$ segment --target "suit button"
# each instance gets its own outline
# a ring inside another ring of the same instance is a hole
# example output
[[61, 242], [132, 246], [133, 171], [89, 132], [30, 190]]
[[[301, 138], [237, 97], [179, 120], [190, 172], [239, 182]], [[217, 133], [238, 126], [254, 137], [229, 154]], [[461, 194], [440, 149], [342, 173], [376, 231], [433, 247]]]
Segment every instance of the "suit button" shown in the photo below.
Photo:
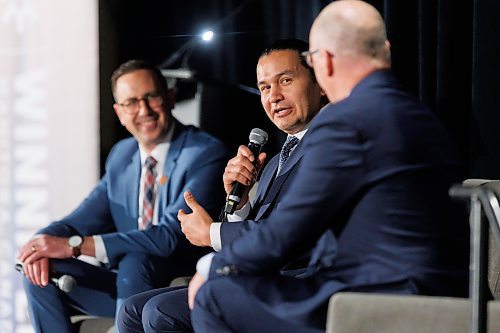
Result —
[[237, 270], [235, 266], [223, 266], [222, 268], [218, 268], [216, 269], [216, 273], [220, 275], [227, 275], [237, 273]]

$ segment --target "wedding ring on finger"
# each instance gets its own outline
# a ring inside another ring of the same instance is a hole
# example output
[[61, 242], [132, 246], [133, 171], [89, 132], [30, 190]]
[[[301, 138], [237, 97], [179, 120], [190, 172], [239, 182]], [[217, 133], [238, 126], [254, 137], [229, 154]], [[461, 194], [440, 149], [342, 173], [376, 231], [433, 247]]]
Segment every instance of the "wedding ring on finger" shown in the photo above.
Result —
[[33, 245], [31, 247], [31, 252], [34, 253], [36, 252], [36, 247], [37, 246]]

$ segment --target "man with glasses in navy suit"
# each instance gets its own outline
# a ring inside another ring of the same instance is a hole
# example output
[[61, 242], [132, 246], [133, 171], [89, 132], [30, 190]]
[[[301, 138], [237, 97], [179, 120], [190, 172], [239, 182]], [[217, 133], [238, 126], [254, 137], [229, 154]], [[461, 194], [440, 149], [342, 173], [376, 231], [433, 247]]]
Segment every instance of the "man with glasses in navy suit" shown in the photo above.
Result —
[[[181, 124], [171, 114], [174, 104], [173, 95], [159, 69], [144, 61], [132, 60], [121, 65], [113, 74], [111, 80], [115, 111], [122, 125], [134, 136], [121, 141], [114, 146], [106, 162], [106, 171], [97, 186], [75, 211], [66, 217], [42, 229], [20, 249], [18, 258], [23, 265], [25, 275], [24, 284], [27, 295], [31, 320], [37, 332], [72, 332], [76, 329], [70, 321], [70, 316], [77, 313], [113, 317], [123, 299], [140, 292], [168, 285], [176, 276], [192, 274], [197, 258], [205, 251], [190, 244], [182, 233], [176, 216], [178, 210], [187, 208], [182, 193], [188, 189], [198, 195], [214, 215], [223, 203], [223, 194], [218, 187], [226, 159], [226, 149], [222, 143], [199, 129]], [[64, 293], [49, 282], [51, 277], [64, 274], [72, 275], [78, 284], [69, 292]], [[93, 257], [102, 265], [94, 266], [77, 259], [81, 254]]]

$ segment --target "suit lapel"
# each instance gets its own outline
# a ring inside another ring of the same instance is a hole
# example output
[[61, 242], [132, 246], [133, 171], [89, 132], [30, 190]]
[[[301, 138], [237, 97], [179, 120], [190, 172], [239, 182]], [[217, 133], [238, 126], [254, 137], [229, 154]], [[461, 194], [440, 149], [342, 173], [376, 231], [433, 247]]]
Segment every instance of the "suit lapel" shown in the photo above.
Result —
[[132, 157], [130, 162], [125, 171], [125, 187], [126, 191], [123, 193], [132, 193], [133, 195], [126, 196], [127, 204], [129, 211], [129, 215], [137, 218], [130, 223], [136, 224], [132, 227], [137, 229], [138, 208], [139, 192], [139, 188], [141, 168], [140, 155], [138, 148]]
[[263, 201], [264, 198], [271, 186], [275, 176], [277, 170], [279, 159], [275, 156], [268, 164], [265, 169], [260, 180], [255, 198], [253, 206], [254, 207]]
[[[301, 140], [292, 154], [283, 167], [279, 175], [275, 178], [270, 176], [271, 179], [267, 185], [267, 187], [263, 193], [263, 198], [255, 203], [255, 208], [258, 210], [255, 217], [255, 220], [260, 220], [263, 215], [267, 214], [270, 210], [274, 209], [275, 203], [280, 193], [282, 187], [285, 182], [290, 174], [292, 170], [297, 164], [303, 156], [303, 145], [301, 144], [303, 140]], [[276, 174], [278, 159], [276, 161], [273, 172], [270, 174], [273, 176]]]
[[185, 144], [185, 141], [187, 137], [186, 132], [186, 127], [178, 121], [174, 119], [175, 125], [174, 131], [164, 166], [163, 171], [163, 181], [159, 185], [159, 202], [160, 206], [158, 211], [159, 217], [162, 216], [162, 208], [169, 202], [168, 193], [168, 189], [170, 185], [171, 181], [171, 176], [177, 164], [177, 160]]

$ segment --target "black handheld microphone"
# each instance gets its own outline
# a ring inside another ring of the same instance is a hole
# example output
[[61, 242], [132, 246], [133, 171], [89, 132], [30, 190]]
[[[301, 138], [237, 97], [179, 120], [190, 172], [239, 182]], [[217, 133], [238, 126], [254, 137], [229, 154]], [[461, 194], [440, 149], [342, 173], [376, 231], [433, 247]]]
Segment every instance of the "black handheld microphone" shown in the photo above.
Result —
[[[258, 128], [254, 128], [250, 133], [248, 147], [252, 153], [256, 161], [263, 145], [267, 142], [268, 136], [266, 132]], [[226, 204], [224, 210], [225, 214], [233, 214], [241, 200], [243, 194], [246, 186], [236, 181], [226, 201]]]
[[[63, 275], [58, 278], [54, 277], [50, 277], [50, 281], [57, 287], [61, 290], [66, 293], [69, 293], [76, 285], [77, 284], [75, 278], [69, 275]], [[16, 263], [15, 265], [15, 269], [20, 273], [25, 276], [22, 263]]]

